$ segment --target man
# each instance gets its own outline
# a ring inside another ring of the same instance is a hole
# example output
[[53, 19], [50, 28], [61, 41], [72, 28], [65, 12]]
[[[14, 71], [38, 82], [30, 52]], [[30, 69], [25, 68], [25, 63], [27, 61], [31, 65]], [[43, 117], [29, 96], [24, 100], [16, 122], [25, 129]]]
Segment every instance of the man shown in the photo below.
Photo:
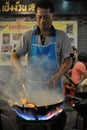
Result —
[[[11, 60], [13, 64], [19, 73], [20, 81], [24, 80], [23, 72], [22, 67], [20, 61], [20, 57], [26, 55], [24, 54], [28, 53], [29, 69], [29, 74], [27, 78], [28, 78], [34, 82], [36, 81], [37, 82], [41, 81], [43, 82], [48, 81], [48, 85], [49, 89], [57, 88], [58, 92], [59, 99], [57, 99], [57, 101], [64, 100], [63, 91], [63, 87], [61, 77], [64, 73], [68, 70], [72, 63], [72, 59], [70, 55], [72, 52], [73, 54], [72, 48], [69, 42], [69, 40], [67, 36], [63, 31], [55, 29], [53, 25], [52, 25], [54, 10], [54, 6], [52, 2], [48, 0], [38, 0], [35, 7], [36, 18], [37, 24], [32, 31], [29, 31], [25, 34], [19, 47], [16, 47], [15, 51], [13, 52], [11, 56]], [[59, 117], [60, 119], [60, 123], [58, 123], [59, 130], [63, 130], [65, 123], [66, 117], [64, 112], [62, 112]], [[44, 99], [45, 97], [45, 95], [41, 95], [43, 96]], [[36, 88], [35, 86], [35, 90], [36, 92]], [[43, 97], [38, 97], [41, 98]]]

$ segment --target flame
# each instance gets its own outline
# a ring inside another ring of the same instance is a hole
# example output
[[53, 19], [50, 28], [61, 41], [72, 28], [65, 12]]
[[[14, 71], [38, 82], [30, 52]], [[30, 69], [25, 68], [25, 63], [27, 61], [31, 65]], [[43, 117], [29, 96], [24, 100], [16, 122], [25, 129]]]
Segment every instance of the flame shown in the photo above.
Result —
[[24, 105], [27, 103], [27, 99], [26, 98], [22, 98], [20, 99], [23, 106]]
[[58, 114], [62, 112], [63, 110], [63, 106], [59, 106], [61, 107], [56, 107], [56, 109], [54, 110], [49, 111], [51, 112], [47, 112], [49, 113], [44, 116], [39, 116], [39, 120], [46, 120], [50, 119], [55, 116], [55, 117], [59, 115]]
[[9, 105], [10, 106], [17, 105], [21, 104], [19, 105], [25, 106], [23, 105], [28, 105], [28, 101], [27, 98], [24, 97], [23, 93], [20, 92], [19, 94], [20, 98], [19, 97], [19, 101], [20, 102], [16, 101], [15, 102], [10, 99], [7, 100]]
[[[36, 120], [36, 117], [37, 117], [37, 120], [47, 120], [52, 118], [58, 116], [60, 112], [61, 113], [63, 111], [63, 108], [64, 108], [64, 104], [62, 104], [54, 109], [51, 110], [51, 111], [49, 111], [46, 115], [40, 115], [38, 114], [36, 115], [36, 114], [33, 114], [33, 112], [31, 110], [28, 110], [28, 111], [24, 108], [24, 111], [23, 108], [22, 109], [16, 106], [14, 107], [14, 109], [20, 118], [20, 117], [26, 120]], [[37, 116], [35, 117], [35, 116]]]
[[19, 93], [21, 104], [24, 106], [28, 101], [26, 100], [28, 99], [24, 97], [23, 93]]
[[8, 100], [8, 102], [9, 106], [18, 105], [18, 102], [13, 102], [12, 100]]

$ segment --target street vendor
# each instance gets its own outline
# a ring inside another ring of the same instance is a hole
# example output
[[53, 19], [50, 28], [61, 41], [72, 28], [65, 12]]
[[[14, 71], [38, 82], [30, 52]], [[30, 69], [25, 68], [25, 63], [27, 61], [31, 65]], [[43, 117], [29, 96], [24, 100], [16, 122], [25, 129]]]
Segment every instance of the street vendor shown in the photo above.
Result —
[[[28, 53], [28, 66], [32, 67], [31, 68], [29, 72], [32, 70], [32, 74], [28, 75], [31, 81], [48, 81], [48, 86], [49, 88], [53, 88], [53, 87], [58, 89], [58, 95], [60, 95], [58, 100], [62, 99], [63, 100], [64, 100], [63, 91], [62, 79], [61, 77], [70, 67], [72, 63], [72, 59], [71, 55], [73, 52], [69, 39], [65, 32], [62, 31], [57, 29], [52, 25], [54, 12], [54, 4], [49, 0], [38, 0], [36, 3], [35, 7], [36, 19], [37, 24], [34, 26], [33, 30], [30, 30], [26, 32], [18, 45], [15, 49], [11, 56], [11, 60], [19, 75], [19, 78], [20, 82], [25, 80], [26, 76], [24, 76], [24, 73], [20, 60], [21, 57]], [[62, 123], [63, 124], [59, 123], [59, 130], [63, 130], [65, 123], [66, 117], [64, 113], [60, 113], [62, 114], [62, 117], [60, 123], [62, 120]]]

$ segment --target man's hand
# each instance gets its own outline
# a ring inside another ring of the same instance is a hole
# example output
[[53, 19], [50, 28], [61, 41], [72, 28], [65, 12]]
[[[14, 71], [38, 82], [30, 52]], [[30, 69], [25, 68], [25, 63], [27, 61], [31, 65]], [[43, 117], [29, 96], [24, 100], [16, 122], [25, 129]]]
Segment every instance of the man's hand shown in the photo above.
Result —
[[58, 75], [57, 74], [53, 75], [50, 79], [49, 77], [48, 83], [48, 87], [50, 88], [53, 88], [57, 83], [58, 79]]
[[59, 70], [58, 73], [57, 73], [50, 78], [48, 82], [48, 87], [54, 87], [54, 85], [56, 85], [59, 78], [60, 77], [66, 72], [67, 72], [67, 71], [70, 67], [72, 63], [72, 58], [70, 57], [68, 57], [64, 59], [64, 61]]

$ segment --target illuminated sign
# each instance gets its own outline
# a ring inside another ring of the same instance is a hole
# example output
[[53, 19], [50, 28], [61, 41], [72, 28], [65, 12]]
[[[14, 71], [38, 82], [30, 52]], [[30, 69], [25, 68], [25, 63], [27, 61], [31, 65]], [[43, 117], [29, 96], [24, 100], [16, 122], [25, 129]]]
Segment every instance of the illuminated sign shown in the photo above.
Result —
[[35, 5], [34, 1], [33, 3], [29, 3], [27, 2], [26, 4], [21, 2], [20, 0], [18, 1], [1, 1], [0, 4], [0, 13], [17, 13], [15, 14], [19, 13], [17, 14], [22, 13], [34, 13]]

